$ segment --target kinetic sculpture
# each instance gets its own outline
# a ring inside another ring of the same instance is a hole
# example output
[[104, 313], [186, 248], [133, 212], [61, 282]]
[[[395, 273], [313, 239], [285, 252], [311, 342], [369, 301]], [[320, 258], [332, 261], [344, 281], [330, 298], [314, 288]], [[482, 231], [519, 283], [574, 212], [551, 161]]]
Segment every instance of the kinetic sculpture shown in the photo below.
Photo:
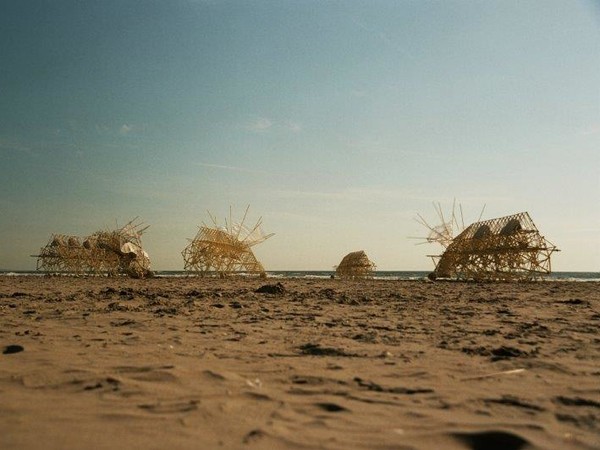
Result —
[[184, 270], [204, 276], [213, 273], [221, 277], [235, 273], [242, 273], [258, 275], [266, 278], [266, 273], [262, 265], [256, 258], [250, 248], [272, 237], [274, 233], [265, 235], [261, 229], [262, 219], [260, 218], [252, 228], [247, 228], [244, 224], [248, 211], [248, 206], [240, 223], [233, 223], [231, 217], [231, 208], [229, 222], [225, 221], [225, 226], [220, 227], [214, 217], [209, 213], [213, 224], [212, 228], [202, 223], [196, 236], [182, 252], [184, 263]]
[[336, 276], [347, 279], [354, 279], [369, 278], [373, 276], [373, 272], [376, 267], [374, 263], [369, 260], [365, 252], [361, 250], [347, 254], [336, 268]]
[[445, 278], [484, 281], [526, 281], [541, 278], [551, 272], [551, 254], [558, 249], [541, 235], [527, 212], [473, 223], [455, 237], [451, 238], [452, 223], [457, 223], [453, 212], [452, 219], [442, 227], [451, 234], [443, 233], [435, 234], [438, 228], [429, 227], [423, 219], [421, 223], [425, 224], [433, 233], [427, 238], [428, 242], [440, 242], [446, 249], [442, 255], [431, 256], [436, 264], [434, 272], [429, 275], [430, 279]]
[[48, 272], [61, 272], [79, 274], [101, 274], [105, 273], [111, 276], [119, 274], [125, 274], [135, 278], [140, 278], [151, 276], [149, 255], [142, 249], [141, 236], [148, 226], [141, 228], [142, 224], [136, 224], [137, 217], [121, 228], [113, 231], [99, 231], [87, 237], [70, 236], [59, 234], [53, 234], [48, 243], [37, 256], [37, 270], [42, 270]]

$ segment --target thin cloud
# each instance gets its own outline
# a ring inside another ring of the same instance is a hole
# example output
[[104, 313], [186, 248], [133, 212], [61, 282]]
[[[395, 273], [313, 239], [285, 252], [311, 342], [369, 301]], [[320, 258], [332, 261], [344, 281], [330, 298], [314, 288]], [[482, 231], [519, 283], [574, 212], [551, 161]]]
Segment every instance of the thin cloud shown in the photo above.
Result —
[[125, 123], [120, 126], [120, 127], [118, 131], [120, 135], [127, 135], [131, 133], [139, 133], [145, 131], [147, 127], [145, 124], [129, 124]]
[[195, 163], [196, 165], [204, 167], [224, 170], [231, 171], [239, 172], [254, 173], [264, 173], [264, 172], [256, 170], [241, 167], [224, 165], [212, 164], [206, 163], [202, 163], [198, 162], [200, 163]]
[[267, 131], [272, 128], [273, 122], [269, 119], [265, 117], [260, 118], [256, 119], [246, 125], [245, 128], [249, 131], [256, 133], [263, 133]]
[[296, 122], [289, 121], [284, 123], [284, 127], [288, 130], [292, 132], [297, 133], [302, 131], [302, 126], [301, 124]]
[[272, 130], [283, 130], [288, 131], [294, 133], [298, 133], [302, 131], [302, 125], [298, 122], [288, 120], [276, 122], [266, 117], [260, 117], [247, 123], [244, 127], [247, 131], [254, 133], [264, 133], [268, 132]]
[[108, 125], [100, 123], [94, 125], [94, 129], [97, 134], [104, 135], [114, 135], [116, 134], [124, 136], [132, 133], [141, 131], [145, 130], [145, 125], [137, 125], [129, 123], [124, 123], [120, 125]]
[[120, 127], [119, 132], [122, 134], [127, 134], [133, 130], [133, 126], [126, 124], [124, 124]]

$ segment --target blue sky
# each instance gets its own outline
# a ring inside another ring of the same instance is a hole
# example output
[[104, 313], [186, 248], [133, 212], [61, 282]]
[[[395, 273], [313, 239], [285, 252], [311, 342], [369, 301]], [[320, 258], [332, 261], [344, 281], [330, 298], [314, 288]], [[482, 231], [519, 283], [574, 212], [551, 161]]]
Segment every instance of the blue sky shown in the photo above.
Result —
[[222, 219], [229, 215], [229, 206], [239, 218], [250, 203], [249, 223], [263, 216], [265, 231], [277, 233], [254, 251], [267, 269], [331, 269], [347, 252], [364, 249], [381, 270], [429, 270], [433, 265], [425, 255], [441, 251], [436, 246], [418, 246], [406, 237], [427, 234], [413, 219], [418, 212], [433, 224], [438, 220], [431, 203], [439, 201], [447, 212], [455, 198], [462, 204], [466, 222], [476, 220], [484, 204], [486, 219], [528, 210], [541, 232], [562, 250], [553, 260], [554, 270], [600, 270], [600, 3], [589, 1], [295, 1], [105, 0], [101, 1], [25, 0], [0, 3], [0, 269], [34, 269], [34, 255], [53, 232], [86, 235], [138, 216], [150, 226], [143, 238], [155, 269], [182, 269], [181, 251], [210, 212]]

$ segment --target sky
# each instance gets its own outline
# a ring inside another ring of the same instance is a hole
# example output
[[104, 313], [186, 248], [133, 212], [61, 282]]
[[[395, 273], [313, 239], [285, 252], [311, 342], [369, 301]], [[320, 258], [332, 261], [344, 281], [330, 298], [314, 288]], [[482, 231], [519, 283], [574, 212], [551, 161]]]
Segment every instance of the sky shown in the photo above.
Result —
[[420, 245], [409, 236], [426, 236], [428, 231], [414, 220], [418, 213], [434, 226], [439, 222], [433, 203], [450, 213], [454, 199], [462, 206], [465, 224], [476, 221], [485, 205], [482, 220], [527, 211], [543, 235], [562, 250], [553, 257], [553, 271], [600, 271], [600, 1], [566, 0], [421, 0], [252, 0], [23, 0], [0, 2], [0, 270], [35, 270], [35, 255], [54, 232], [84, 236], [123, 224], [136, 217], [149, 226], [142, 239], [156, 270], [183, 270], [182, 250], [211, 212], [222, 222], [230, 213], [240, 220], [249, 204], [248, 225], [262, 217], [264, 231], [276, 235], [253, 249], [267, 270], [329, 270], [351, 251], [364, 250], [380, 270], [433, 270], [429, 255], [441, 252], [439, 245]]

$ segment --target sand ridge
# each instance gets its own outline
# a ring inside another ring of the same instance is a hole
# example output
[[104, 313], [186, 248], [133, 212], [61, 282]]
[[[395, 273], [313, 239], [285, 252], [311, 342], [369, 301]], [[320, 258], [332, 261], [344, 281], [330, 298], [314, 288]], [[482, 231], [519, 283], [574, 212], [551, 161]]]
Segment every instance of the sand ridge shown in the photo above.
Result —
[[[475, 283], [375, 280], [362, 281], [165, 278], [148, 279], [0, 276], [0, 448], [231, 448], [414, 449], [439, 448], [472, 449], [592, 449], [600, 446], [600, 282]], [[275, 288], [260, 292], [264, 284]]]

